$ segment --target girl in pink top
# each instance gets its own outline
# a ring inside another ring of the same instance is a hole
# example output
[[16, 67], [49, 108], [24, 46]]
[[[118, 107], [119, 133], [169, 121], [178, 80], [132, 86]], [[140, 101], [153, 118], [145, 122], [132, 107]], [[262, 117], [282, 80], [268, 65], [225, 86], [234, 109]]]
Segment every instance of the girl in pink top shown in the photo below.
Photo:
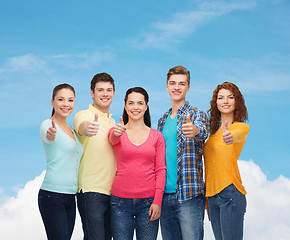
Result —
[[117, 163], [117, 167], [116, 176], [111, 189], [111, 220], [112, 232], [114, 240], [124, 240], [133, 239], [134, 229], [136, 229], [136, 234], [137, 240], [152, 240], [157, 238], [159, 219], [161, 212], [161, 205], [166, 178], [165, 155], [165, 144], [162, 134], [156, 130], [150, 128], [151, 124], [148, 102], [149, 98], [146, 90], [140, 87], [137, 87], [128, 89], [125, 96], [125, 105], [123, 115], [120, 119], [120, 123], [109, 131], [109, 139], [113, 147]]

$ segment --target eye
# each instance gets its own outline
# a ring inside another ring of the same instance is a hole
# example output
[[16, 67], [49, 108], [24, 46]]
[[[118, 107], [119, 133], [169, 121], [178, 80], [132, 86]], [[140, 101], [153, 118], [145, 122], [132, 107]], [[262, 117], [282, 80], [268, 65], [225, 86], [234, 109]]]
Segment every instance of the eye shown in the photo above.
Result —
[[72, 99], [70, 99], [69, 102], [74, 102], [74, 100]]

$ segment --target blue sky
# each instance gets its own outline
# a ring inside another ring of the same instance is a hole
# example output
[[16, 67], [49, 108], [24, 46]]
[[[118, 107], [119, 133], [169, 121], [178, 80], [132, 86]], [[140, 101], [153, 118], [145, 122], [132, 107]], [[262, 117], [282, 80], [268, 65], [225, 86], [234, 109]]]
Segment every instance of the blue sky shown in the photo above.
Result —
[[[236, 83], [244, 95], [249, 113], [250, 133], [240, 159], [248, 161], [253, 160], [262, 170], [270, 181], [282, 175], [290, 179], [289, 121], [290, 115], [290, 2], [286, 0], [242, 1], [174, 1], [170, 0], [151, 1], [90, 1], [11, 1], [0, 1], [0, 100], [1, 116], [0, 120], [1, 158], [0, 181], [0, 197], [14, 196], [25, 183], [39, 175], [45, 168], [45, 158], [39, 138], [39, 125], [45, 119], [50, 117], [51, 110], [50, 101], [52, 90], [55, 85], [65, 82], [72, 84], [76, 91], [76, 104], [73, 116], [77, 111], [87, 108], [92, 101], [89, 92], [90, 81], [94, 74], [107, 71], [116, 80], [116, 94], [111, 110], [116, 120], [122, 112], [124, 94], [129, 87], [142, 86], [148, 90], [150, 97], [149, 103], [154, 128], [158, 119], [170, 106], [170, 100], [164, 87], [168, 69], [177, 65], [183, 65], [191, 71], [191, 89], [187, 98], [191, 104], [207, 112], [212, 93], [217, 84], [227, 81]], [[73, 115], [68, 121], [72, 123]]]

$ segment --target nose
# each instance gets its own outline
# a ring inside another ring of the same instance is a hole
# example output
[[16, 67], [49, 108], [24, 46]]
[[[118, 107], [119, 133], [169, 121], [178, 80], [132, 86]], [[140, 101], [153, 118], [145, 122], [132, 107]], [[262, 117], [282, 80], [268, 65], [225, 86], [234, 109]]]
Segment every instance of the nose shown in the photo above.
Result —
[[224, 99], [224, 103], [228, 103], [228, 98], [226, 96]]

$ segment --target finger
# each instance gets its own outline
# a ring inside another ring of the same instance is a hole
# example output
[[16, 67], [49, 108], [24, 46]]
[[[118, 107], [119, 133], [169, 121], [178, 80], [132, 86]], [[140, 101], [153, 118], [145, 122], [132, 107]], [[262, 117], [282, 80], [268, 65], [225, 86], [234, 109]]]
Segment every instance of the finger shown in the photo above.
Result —
[[98, 114], [96, 112], [94, 120], [96, 122], [98, 122]]
[[52, 119], [52, 127], [55, 128], [56, 128], [54, 119]]
[[191, 114], [187, 114], [186, 119], [186, 123], [190, 123], [191, 122], [190, 115]]
[[124, 125], [123, 117], [121, 115], [120, 118], [120, 124]]

